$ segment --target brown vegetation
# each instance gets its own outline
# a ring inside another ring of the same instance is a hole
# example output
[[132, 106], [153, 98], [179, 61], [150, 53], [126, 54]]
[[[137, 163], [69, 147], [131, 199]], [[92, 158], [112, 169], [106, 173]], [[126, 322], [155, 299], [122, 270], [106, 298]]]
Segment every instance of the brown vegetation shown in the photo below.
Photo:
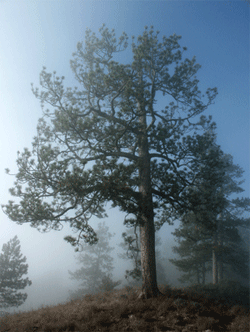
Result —
[[139, 288], [132, 288], [128, 287], [108, 293], [102, 293], [95, 295], [87, 295], [81, 299], [51, 307], [47, 307], [28, 312], [19, 312], [0, 319], [0, 331], [28, 331], [46, 332], [59, 331], [112, 331], [116, 332], [127, 331], [174, 331], [202, 331], [211, 332], [215, 331], [248, 332], [250, 319], [249, 300], [249, 288], [235, 287], [231, 284], [230, 289], [209, 284], [204, 286], [197, 285], [180, 289], [163, 286], [159, 287], [164, 296], [150, 299], [138, 299]]

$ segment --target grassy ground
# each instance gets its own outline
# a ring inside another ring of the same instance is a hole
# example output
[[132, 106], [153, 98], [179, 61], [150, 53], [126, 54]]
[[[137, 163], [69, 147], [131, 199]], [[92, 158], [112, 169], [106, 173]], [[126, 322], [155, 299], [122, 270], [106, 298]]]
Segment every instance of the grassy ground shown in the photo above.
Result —
[[112, 331], [116, 332], [129, 331], [150, 331], [154, 332], [163, 331], [173, 332], [178, 331], [186, 332], [190, 331], [215, 332], [213, 331], [250, 332], [249, 288], [240, 288], [235, 284], [220, 288], [211, 284], [202, 287], [198, 285], [185, 288], [173, 288], [169, 286], [159, 287], [164, 296], [159, 298], [143, 300], [138, 298], [139, 288], [131, 288], [127, 287], [110, 293], [101, 293], [97, 295], [87, 295], [81, 299], [51, 307], [47, 307], [28, 312], [21, 312], [0, 318], [0, 332], [7, 331], [47, 332], [58, 331]]

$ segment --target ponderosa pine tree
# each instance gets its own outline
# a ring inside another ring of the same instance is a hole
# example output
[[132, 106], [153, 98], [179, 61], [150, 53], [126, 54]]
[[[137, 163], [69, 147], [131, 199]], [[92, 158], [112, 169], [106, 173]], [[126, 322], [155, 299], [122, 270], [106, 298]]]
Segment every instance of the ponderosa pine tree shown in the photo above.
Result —
[[[166, 222], [171, 223], [175, 218], [174, 211], [187, 208], [182, 195], [189, 183], [187, 166], [193, 158], [188, 148], [191, 143], [196, 140], [196, 130], [206, 130], [214, 124], [203, 115], [196, 119], [213, 101], [217, 93], [217, 88], [207, 89], [207, 102], [203, 102], [201, 93], [198, 88], [198, 80], [195, 75], [200, 67], [195, 58], [182, 60], [182, 55], [186, 48], [181, 49], [178, 41], [181, 37], [174, 34], [168, 38], [164, 36], [162, 42], [158, 41], [158, 31], [150, 30], [146, 27], [142, 35], [137, 38], [137, 45], [133, 40], [132, 45], [133, 60], [131, 64], [121, 64], [115, 61], [116, 53], [127, 49], [128, 37], [124, 32], [117, 42], [114, 30], [110, 31], [104, 26], [100, 29], [101, 39], [87, 29], [84, 49], [82, 43], [78, 43], [71, 66], [80, 87], [74, 89], [62, 87], [64, 77], [48, 74], [45, 67], [40, 74], [40, 81], [43, 91], [32, 88], [36, 97], [41, 100], [42, 108], [45, 103], [51, 105], [53, 110], [47, 109], [37, 125], [38, 135], [34, 138], [32, 152], [25, 148], [17, 160], [18, 170], [14, 188], [10, 189], [12, 195], [21, 199], [19, 203], [10, 202], [2, 207], [10, 219], [20, 224], [30, 222], [33, 227], [44, 226], [44, 232], [49, 227], [58, 230], [62, 222], [69, 222], [71, 226], [80, 232], [78, 239], [68, 236], [64, 238], [75, 247], [85, 235], [85, 241], [94, 244], [98, 240], [95, 232], [88, 222], [93, 215], [101, 218], [105, 216], [105, 204], [112, 201], [112, 207], [119, 207], [121, 211], [134, 215], [140, 227], [141, 248], [142, 290], [140, 297], [154, 297], [161, 294], [157, 288], [155, 253], [155, 224], [158, 228]], [[166, 107], [156, 106], [156, 100], [162, 96]]]
[[8, 244], [3, 244], [2, 250], [3, 252], [0, 256], [0, 308], [17, 307], [21, 305], [26, 301], [27, 297], [27, 293], [17, 293], [17, 289], [18, 290], [24, 289], [28, 284], [30, 286], [32, 283], [28, 278], [24, 279], [20, 279], [23, 275], [28, 273], [28, 264], [22, 264], [27, 261], [25, 255], [22, 259], [22, 255], [20, 252], [20, 242], [16, 236], [7, 243]]
[[[231, 199], [231, 194], [237, 194], [244, 191], [239, 185], [244, 181], [237, 181], [237, 178], [242, 178], [243, 170], [237, 165], [234, 166], [232, 156], [224, 154], [219, 147], [215, 143], [215, 134], [210, 132], [199, 141], [197, 139], [197, 145], [193, 147], [193, 153], [197, 153], [201, 156], [193, 163], [192, 168], [196, 175], [196, 179], [192, 187], [189, 188], [189, 194], [190, 203], [195, 209], [190, 208], [188, 213], [185, 213], [182, 217], [182, 226], [173, 233], [178, 238], [183, 238], [178, 247], [174, 247], [174, 251], [180, 254], [182, 259], [169, 260], [180, 269], [187, 273], [178, 280], [184, 283], [194, 277], [198, 284], [201, 276], [203, 284], [205, 281], [205, 273], [212, 271], [213, 277], [213, 283], [216, 284], [226, 276], [230, 276], [229, 269], [230, 267], [239, 274], [247, 278], [249, 275], [248, 270], [249, 260], [247, 260], [248, 253], [244, 249], [242, 245], [242, 241], [237, 227], [244, 227], [249, 230], [250, 223], [250, 219], [241, 217], [244, 212], [249, 212], [250, 198], [235, 199]], [[209, 219], [213, 220], [216, 224], [216, 228], [213, 230], [206, 228]]]

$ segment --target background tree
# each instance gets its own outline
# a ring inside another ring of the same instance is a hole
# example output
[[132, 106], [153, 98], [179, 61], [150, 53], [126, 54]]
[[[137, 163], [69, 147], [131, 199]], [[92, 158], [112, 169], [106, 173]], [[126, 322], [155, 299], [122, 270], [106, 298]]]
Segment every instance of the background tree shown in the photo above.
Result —
[[23, 275], [28, 273], [28, 264], [21, 264], [26, 262], [26, 256], [22, 258], [22, 254], [20, 252], [20, 242], [16, 236], [7, 243], [8, 244], [3, 244], [2, 251], [0, 258], [0, 308], [17, 307], [23, 304], [27, 298], [27, 294], [17, 293], [17, 290], [24, 289], [28, 285], [30, 286], [32, 283], [28, 278], [24, 279], [20, 279]]
[[[217, 93], [217, 88], [207, 89], [207, 103], [201, 102], [203, 96], [198, 88], [198, 80], [195, 75], [200, 67], [196, 62], [195, 57], [181, 61], [185, 46], [181, 52], [178, 40], [182, 37], [173, 35], [158, 42], [158, 33], [145, 27], [143, 35], [137, 38], [137, 44], [132, 42], [133, 60], [131, 64], [120, 64], [114, 60], [116, 53], [126, 49], [128, 37], [124, 32], [117, 42], [114, 30], [109, 31], [104, 25], [100, 30], [101, 39], [87, 29], [84, 50], [82, 43], [78, 43], [71, 66], [81, 89], [63, 88], [63, 78], [47, 73], [44, 67], [39, 79], [43, 90], [33, 89], [35, 96], [41, 100], [42, 108], [46, 102], [53, 107], [53, 111], [47, 109], [37, 127], [38, 133], [34, 139], [32, 152], [25, 148], [17, 160], [18, 170], [14, 188], [10, 189], [12, 195], [20, 198], [20, 203], [16, 204], [12, 201], [2, 207], [11, 220], [21, 223], [31, 222], [32, 227], [45, 226], [45, 232], [49, 227], [58, 230], [62, 222], [68, 222], [80, 232], [78, 239], [70, 236], [64, 238], [74, 246], [78, 245], [82, 232], [85, 232], [85, 241], [92, 244], [97, 242], [96, 234], [88, 222], [93, 215], [99, 217], [105, 217], [105, 204], [110, 201], [122, 211], [133, 214], [140, 227], [142, 281], [142, 291], [139, 297], [153, 297], [160, 294], [157, 286], [155, 254], [155, 220], [158, 229], [166, 222], [174, 222], [176, 209], [187, 209], [182, 193], [189, 182], [185, 167], [192, 159], [189, 149], [190, 144], [196, 140], [196, 130], [206, 130], [214, 125], [204, 116], [192, 123], [193, 118], [201, 114], [211, 104]], [[155, 106], [157, 94], [165, 96], [164, 101], [169, 104], [163, 110]]]
[[[247, 279], [249, 274], [248, 270], [249, 262], [247, 258], [247, 253], [242, 246], [242, 240], [239, 234], [237, 227], [242, 227], [249, 228], [249, 218], [240, 218], [245, 211], [249, 211], [249, 198], [241, 199], [230, 199], [231, 194], [236, 194], [244, 190], [239, 185], [244, 181], [237, 181], [236, 178], [241, 178], [243, 171], [238, 165], [234, 165], [230, 155], [225, 155], [215, 143], [215, 134], [208, 133], [205, 142], [202, 138], [199, 144], [193, 148], [200, 154], [200, 162], [198, 157], [191, 168], [196, 172], [196, 180], [193, 186], [188, 191], [190, 203], [193, 207], [193, 211], [183, 214], [182, 219], [184, 225], [181, 230], [176, 230], [173, 234], [179, 238], [184, 238], [179, 247], [175, 247], [174, 251], [179, 253], [185, 259], [170, 261], [184, 271], [189, 274], [181, 277], [179, 281], [186, 281], [195, 275], [196, 280], [199, 284], [200, 276], [202, 276], [202, 283], [205, 283], [205, 276], [206, 272], [212, 271], [213, 275], [213, 283], [215, 284], [222, 280], [225, 272], [229, 276], [229, 266]], [[212, 230], [206, 228], [209, 219], [213, 220], [216, 224], [216, 228]], [[224, 271], [225, 265], [228, 265], [225, 271]]]
[[241, 240], [242, 238], [241, 245], [242, 247], [244, 252], [247, 253], [246, 258], [247, 256], [246, 262], [247, 266], [247, 270], [248, 276], [242, 277], [244, 276], [240, 275], [238, 271], [232, 270], [230, 272], [232, 280], [237, 280], [242, 284], [247, 287], [249, 287], [250, 283], [250, 240], [249, 242], [250, 234], [250, 229], [243, 228], [239, 227], [238, 229]]
[[199, 283], [205, 284], [206, 271], [212, 271], [211, 262], [211, 251], [206, 244], [205, 238], [202, 239], [198, 228], [193, 221], [193, 224], [190, 218], [194, 218], [194, 215], [190, 213], [189, 217], [191, 222], [187, 224], [182, 224], [179, 229], [177, 229], [171, 233], [175, 236], [179, 246], [173, 246], [173, 252], [177, 253], [180, 257], [180, 259], [169, 259], [170, 262], [175, 265], [178, 269], [184, 273], [178, 280], [184, 284], [188, 282], [201, 284]]
[[127, 233], [126, 232], [122, 233], [123, 241], [118, 245], [121, 247], [125, 250], [126, 250], [126, 254], [118, 254], [118, 257], [124, 259], [128, 259], [132, 260], [133, 265], [134, 269], [132, 270], [126, 270], [125, 277], [126, 281], [130, 278], [133, 279], [129, 282], [131, 287], [141, 285], [142, 278], [141, 269], [140, 245], [140, 240], [137, 227], [136, 228], [136, 224], [132, 229], [131, 227]]
[[112, 281], [112, 274], [111, 272], [114, 268], [112, 263], [114, 259], [110, 256], [110, 252], [114, 249], [109, 246], [109, 240], [113, 235], [107, 232], [109, 228], [105, 226], [105, 223], [99, 223], [97, 232], [98, 238], [98, 243], [93, 246], [86, 244], [82, 245], [85, 254], [76, 257], [83, 266], [78, 270], [73, 273], [68, 271], [72, 277], [69, 279], [83, 280], [83, 284], [80, 285], [84, 287], [74, 292], [71, 292], [70, 299], [77, 299], [82, 297], [87, 294], [94, 294], [98, 293], [102, 291], [111, 291], [121, 283], [121, 281], [116, 282]]
[[[182, 224], [180, 229], [176, 229], [173, 233], [180, 245], [173, 247], [173, 251], [180, 255], [181, 259], [170, 259], [170, 262], [179, 268], [185, 274], [178, 279], [182, 283], [192, 282], [191, 283], [205, 284], [208, 276], [212, 273], [213, 277], [213, 250], [217, 250], [217, 265], [216, 269], [217, 277], [217, 283], [225, 279], [234, 280], [240, 278], [247, 280], [249, 279], [249, 256], [248, 252], [245, 248], [237, 228], [225, 220], [226, 225], [223, 228], [217, 248], [214, 249], [214, 237], [209, 236], [205, 237], [200, 234], [200, 229], [195, 222], [188, 224]], [[195, 216], [190, 213], [189, 218], [195, 218]]]
[[[130, 286], [140, 286], [142, 282], [141, 264], [140, 249], [140, 235], [136, 226], [129, 229], [127, 233], [125, 231], [122, 235], [124, 242], [120, 243], [119, 246], [126, 250], [126, 254], [118, 254], [118, 258], [119, 257], [123, 259], [128, 259], [132, 260], [133, 266], [134, 268], [131, 270], [126, 270], [125, 278], [129, 283]], [[161, 252], [156, 249], [156, 261], [157, 279], [157, 283], [166, 285], [167, 281], [166, 278], [166, 274], [163, 266], [161, 263], [162, 259], [161, 258]], [[155, 247], [158, 247], [161, 243], [160, 237], [156, 237]]]

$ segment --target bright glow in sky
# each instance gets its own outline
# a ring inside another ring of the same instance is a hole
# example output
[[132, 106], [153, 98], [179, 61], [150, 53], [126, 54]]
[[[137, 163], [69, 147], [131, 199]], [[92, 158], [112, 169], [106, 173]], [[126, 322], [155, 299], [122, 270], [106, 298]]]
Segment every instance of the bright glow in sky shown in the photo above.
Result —
[[[16, 160], [18, 151], [23, 151], [24, 147], [31, 147], [32, 138], [36, 135], [37, 123], [42, 114], [39, 102], [32, 93], [30, 83], [39, 88], [39, 75], [44, 65], [48, 72], [57, 71], [58, 76], [65, 76], [65, 85], [71, 87], [77, 85], [69, 64], [78, 41], [84, 41], [84, 35], [87, 27], [97, 34], [103, 23], [110, 29], [114, 28], [118, 38], [124, 30], [131, 40], [132, 34], [136, 37], [143, 33], [145, 25], [151, 26], [160, 31], [159, 39], [164, 35], [169, 36], [175, 33], [182, 36], [179, 44], [188, 48], [183, 57], [191, 59], [195, 55], [198, 63], [202, 66], [197, 76], [200, 81], [199, 88], [204, 93], [208, 87], [217, 87], [219, 93], [215, 100], [215, 104], [210, 106], [204, 114], [213, 116], [213, 120], [217, 123], [218, 143], [224, 152], [233, 155], [235, 164], [240, 165], [245, 171], [244, 178], [246, 182], [242, 185], [244, 197], [249, 197], [249, 50], [249, 21], [250, 4], [244, 0], [232, 1], [114, 1], [105, 0], [75, 1], [59, 0], [55, 1], [27, 0], [2, 0], [0, 4], [0, 122], [0, 150], [1, 154], [0, 169], [0, 204], [4, 204], [12, 198], [8, 191], [13, 185], [14, 178], [5, 174], [4, 168], [9, 168], [12, 174], [17, 171]], [[19, 225], [9, 220], [5, 214], [0, 210], [1, 231], [0, 236], [0, 248], [17, 234], [21, 244], [21, 253], [26, 256], [29, 267], [27, 276], [34, 283], [23, 291], [29, 294], [25, 304], [16, 310], [22, 310], [63, 302], [68, 296], [68, 290], [76, 289], [78, 284], [69, 279], [68, 269], [72, 272], [79, 268], [76, 262], [74, 248], [62, 238], [75, 233], [65, 224], [63, 231], [54, 231], [44, 234], [29, 225]], [[124, 215], [115, 210], [108, 210], [109, 219], [105, 220], [110, 232], [117, 235], [109, 245], [114, 246], [122, 241], [121, 233], [127, 230], [123, 225]], [[176, 223], [173, 227], [165, 224], [160, 232], [167, 259], [173, 257], [170, 247], [174, 245], [174, 239], [171, 233], [180, 225]], [[126, 268], [125, 261], [116, 261], [115, 280], [123, 278]], [[167, 278], [172, 281], [175, 269], [168, 272]], [[103, 221], [96, 219], [90, 224], [97, 228], [98, 222]]]

